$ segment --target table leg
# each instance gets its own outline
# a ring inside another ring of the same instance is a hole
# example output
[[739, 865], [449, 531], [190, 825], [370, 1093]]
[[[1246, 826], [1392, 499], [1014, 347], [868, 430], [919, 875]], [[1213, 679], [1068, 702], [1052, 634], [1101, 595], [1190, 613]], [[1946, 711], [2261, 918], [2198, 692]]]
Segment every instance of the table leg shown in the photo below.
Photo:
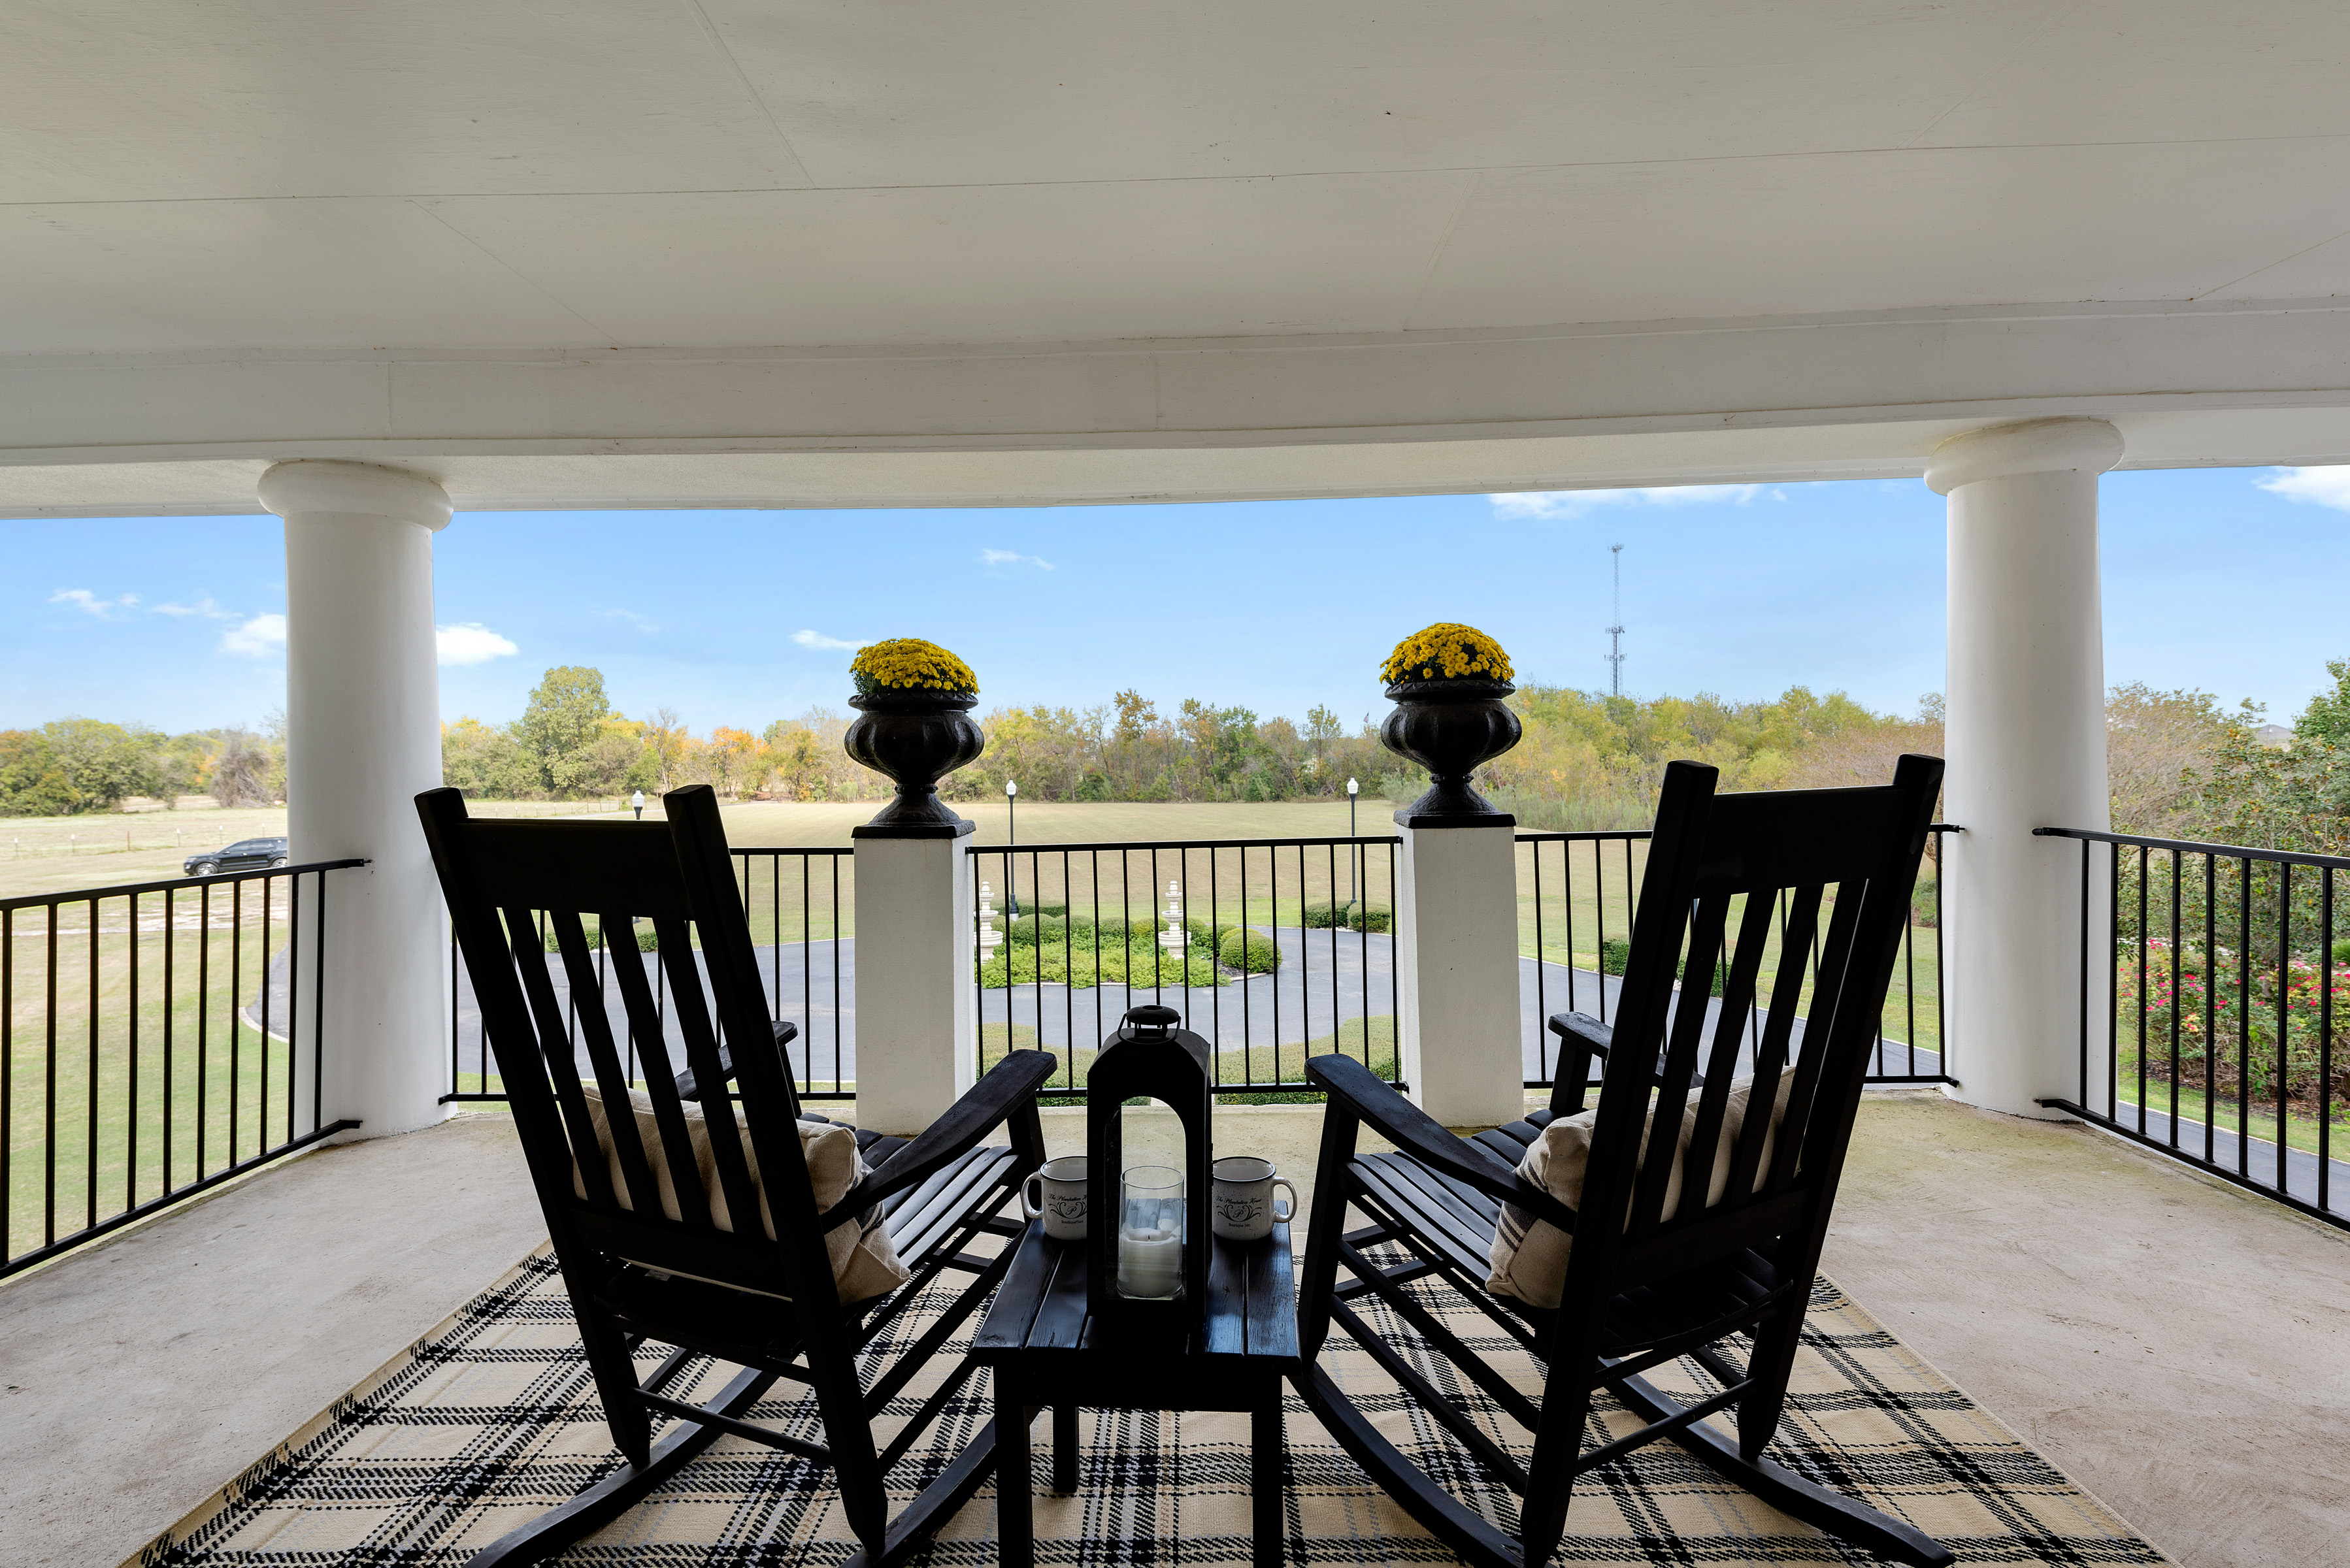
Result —
[[995, 1466], [1001, 1568], [1033, 1568], [1034, 1555], [1029, 1425], [1032, 1412], [1021, 1403], [1002, 1368], [996, 1368], [993, 1378], [995, 1388]]
[[1078, 1407], [1073, 1405], [1060, 1405], [1054, 1407], [1053, 1434], [1054, 1455], [1052, 1487], [1056, 1493], [1070, 1494], [1076, 1491], [1078, 1483]]
[[1252, 1502], [1254, 1568], [1283, 1568], [1284, 1513], [1284, 1429], [1281, 1380], [1271, 1379], [1252, 1414]]

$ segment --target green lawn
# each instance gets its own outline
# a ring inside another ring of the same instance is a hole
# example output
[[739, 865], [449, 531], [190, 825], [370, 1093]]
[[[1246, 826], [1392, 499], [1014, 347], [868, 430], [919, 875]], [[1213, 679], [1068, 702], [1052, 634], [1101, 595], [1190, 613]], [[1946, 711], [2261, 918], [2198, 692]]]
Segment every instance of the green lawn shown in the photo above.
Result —
[[[2177, 1103], [2179, 1146], [2201, 1151], [2203, 1121], [2210, 1120], [2219, 1142], [2232, 1140], [2247, 1119], [2240, 1116], [2237, 1101], [2221, 1067], [2221, 1085], [2216, 1107], [2210, 1105], [2201, 1087], [2201, 1057], [2183, 1053]], [[2116, 1120], [2131, 1121], [2139, 1100], [2137, 1080], [2138, 1054], [2125, 1042], [2117, 1054]], [[2321, 1150], [2321, 1118], [2302, 1109], [2288, 1107], [2285, 1142], [2290, 1147], [2314, 1155]], [[2336, 1106], [2331, 1128], [2324, 1131], [2324, 1147], [2332, 1158], [2350, 1157], [2350, 1105]], [[2248, 1137], [2274, 1143], [2279, 1133], [2275, 1106], [2255, 1096], [2248, 1120]], [[2172, 1115], [2171, 1085], [2149, 1071], [2143, 1101], [2148, 1113]], [[2147, 1064], [2168, 1063], [2168, 1049]]]
[[256, 994], [265, 946], [282, 944], [288, 931], [281, 906], [265, 937], [256, 917], [242, 929], [199, 929], [189, 899], [175, 899], [176, 929], [162, 930], [161, 895], [140, 899], [143, 930], [130, 930], [126, 898], [102, 903], [94, 944], [86, 905], [63, 910], [52, 967], [46, 918], [37, 910], [10, 916], [12, 961], [0, 971], [6, 994], [0, 1011], [0, 1100], [6, 1123], [5, 1253], [12, 1256], [158, 1196], [167, 1184], [182, 1185], [309, 1127], [308, 1105], [289, 1079], [285, 1020], [271, 1019], [272, 1040], [237, 1016], [237, 1002]]

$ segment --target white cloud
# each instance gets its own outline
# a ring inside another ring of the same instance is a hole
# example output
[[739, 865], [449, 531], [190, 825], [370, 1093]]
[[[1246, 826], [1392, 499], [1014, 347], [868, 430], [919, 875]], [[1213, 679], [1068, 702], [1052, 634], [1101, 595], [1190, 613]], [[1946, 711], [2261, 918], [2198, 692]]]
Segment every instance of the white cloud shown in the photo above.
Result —
[[513, 641], [479, 623], [461, 623], [436, 628], [436, 646], [439, 663], [445, 666], [460, 666], [484, 663], [494, 659], [516, 654], [520, 649]]
[[990, 567], [1024, 565], [1031, 565], [1042, 570], [1050, 571], [1055, 569], [1053, 564], [1039, 557], [1006, 550], [987, 548], [981, 551], [981, 559], [983, 565]]
[[792, 642], [807, 649], [852, 650], [867, 646], [867, 641], [842, 639], [821, 634], [812, 629], [802, 628], [792, 635]]
[[118, 610], [133, 607], [140, 602], [138, 595], [126, 594], [115, 600], [100, 599], [89, 590], [82, 588], [59, 589], [50, 597], [48, 602], [68, 604], [94, 617], [105, 619]]
[[659, 631], [658, 625], [639, 612], [623, 608], [616, 608], [606, 611], [608, 618], [621, 620], [641, 633], [650, 634]]
[[2272, 478], [2258, 481], [2259, 487], [2295, 502], [2309, 502], [2340, 510], [2350, 511], [2350, 466], [2281, 467]]
[[219, 645], [220, 651], [249, 657], [265, 657], [283, 652], [286, 640], [286, 618], [282, 614], [269, 613], [255, 616], [224, 633]]
[[234, 620], [239, 618], [236, 613], [222, 607], [208, 595], [193, 605], [183, 605], [168, 602], [152, 607], [153, 613], [176, 618], [194, 617], [223, 620]]
[[1652, 487], [1492, 494], [1488, 498], [1498, 518], [1565, 519], [1576, 517], [1603, 507], [1620, 505], [1649, 505], [1668, 507], [1722, 504], [1744, 505], [1765, 494], [1765, 488], [1759, 484], [1733, 484]]

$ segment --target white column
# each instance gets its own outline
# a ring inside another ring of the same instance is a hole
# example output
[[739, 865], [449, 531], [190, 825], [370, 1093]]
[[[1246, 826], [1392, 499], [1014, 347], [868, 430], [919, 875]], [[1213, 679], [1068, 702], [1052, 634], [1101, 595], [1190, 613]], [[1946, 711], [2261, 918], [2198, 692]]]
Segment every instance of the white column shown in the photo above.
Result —
[[966, 822], [956, 836], [900, 836], [888, 827], [854, 829], [856, 942], [855, 988], [857, 1119], [861, 1127], [908, 1136], [929, 1127], [976, 1082], [978, 1056], [974, 1013], [972, 873], [963, 840], [973, 826]]
[[[1954, 1097], [2013, 1115], [2052, 1116], [2037, 1101], [2079, 1094], [2082, 901], [2078, 842], [2032, 836], [2036, 827], [2109, 828], [2097, 516], [2097, 478], [2123, 455], [2121, 435], [2104, 421], [2065, 418], [1997, 427], [1954, 437], [1935, 450], [1925, 477], [1949, 502], [1946, 818], [1966, 831], [1949, 836], [1943, 929], [1949, 1071], [1960, 1082]], [[2090, 965], [2092, 1071], [2103, 1054], [2104, 988], [2111, 978]], [[2101, 877], [2092, 878], [2092, 921], [2102, 920]]]
[[1520, 1012], [1514, 819], [1504, 815], [1495, 826], [1400, 826], [1401, 843], [1395, 940], [1399, 981], [1400, 1068], [1410, 1097], [1440, 1123], [1451, 1127], [1486, 1127], [1520, 1119], [1525, 1108]]
[[328, 874], [322, 950], [324, 1119], [359, 1118], [360, 1137], [400, 1132], [442, 1120], [448, 1060], [445, 1016], [447, 942], [440, 892], [412, 803], [415, 794], [442, 783], [431, 538], [452, 516], [447, 494], [431, 480], [405, 472], [351, 462], [300, 461], [275, 465], [259, 481], [262, 504], [286, 520], [289, 836], [296, 863], [363, 857], [368, 867]]

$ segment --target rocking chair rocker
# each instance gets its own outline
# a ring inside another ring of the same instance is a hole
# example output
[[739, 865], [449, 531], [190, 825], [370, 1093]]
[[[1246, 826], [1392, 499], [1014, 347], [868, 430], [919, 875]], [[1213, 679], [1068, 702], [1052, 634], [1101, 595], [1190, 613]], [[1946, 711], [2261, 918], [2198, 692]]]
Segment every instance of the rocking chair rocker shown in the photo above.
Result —
[[[1322, 1367], [1309, 1365], [1299, 1392], [1334, 1436], [1400, 1505], [1476, 1568], [1538, 1568], [1562, 1541], [1575, 1478], [1667, 1436], [1711, 1468], [1783, 1511], [1872, 1553], [1923, 1568], [1951, 1563], [1948, 1550], [1903, 1521], [1798, 1477], [1764, 1457], [1777, 1426], [1940, 778], [1939, 760], [1905, 756], [1889, 787], [1715, 795], [1715, 769], [1677, 762], [1667, 770], [1613, 1029], [1578, 1013], [1552, 1021], [1567, 1045], [1548, 1109], [1465, 1140], [1449, 1133], [1363, 1066], [1341, 1055], [1311, 1060], [1307, 1075], [1329, 1093], [1300, 1299], [1303, 1354], [1316, 1358], [1335, 1322], [1484, 1469], [1522, 1499], [1515, 1537], [1473, 1511], [1388, 1441]], [[1534, 1438], [1530, 1462], [1522, 1462], [1393, 1348], [1357, 1308], [1375, 1295]], [[1543, 1367], [1543, 1389], [1530, 1397], [1445, 1327], [1407, 1285], [1450, 1284]], [[1586, 1420], [1600, 1390], [1611, 1390], [1645, 1422], [1630, 1434], [1585, 1449]], [[1691, 1357], [1721, 1391], [1685, 1405], [1640, 1374]], [[1705, 982], [1675, 987], [1684, 948], [1691, 977], [1722, 965], [1727, 971], [1711, 1025]], [[1591, 1055], [1606, 1058], [1596, 1110], [1580, 1115]], [[1557, 1174], [1587, 1147], [1583, 1184], [1570, 1203]], [[1357, 1153], [1362, 1127], [1394, 1143], [1396, 1153]], [[1735, 1442], [1702, 1422], [1734, 1407]], [[1746, 1037], [1752, 1081], [1732, 1097]], [[1747, 1341], [1742, 1366], [1725, 1350], [1733, 1335]], [[1373, 1222], [1348, 1232], [1349, 1205]], [[1776, 978], [1757, 991], [1767, 958]]]
[[[966, 1357], [879, 1452], [871, 1423], [994, 1289], [1014, 1253], [1008, 1243], [988, 1257], [966, 1250], [983, 1232], [1013, 1241], [1020, 1228], [1000, 1213], [1045, 1154], [1033, 1096], [1055, 1065], [1048, 1053], [1014, 1052], [910, 1143], [856, 1130], [856, 1159], [824, 1118], [802, 1112], [785, 1048], [796, 1031], [770, 1018], [712, 790], [695, 785], [666, 795], [666, 825], [473, 820], [452, 788], [416, 799], [606, 1417], [625, 1464], [588, 1491], [477, 1553], [472, 1568], [536, 1563], [615, 1519], [726, 1433], [828, 1465], [861, 1549], [853, 1568], [890, 1568], [914, 1552], [990, 1475], [995, 1449], [992, 1422], [893, 1521], [883, 1483], [976, 1370]], [[586, 915], [611, 932], [649, 917], [686, 1064], [671, 1063], [653, 981], [633, 940], [608, 945], [600, 959], [617, 978], [626, 1028], [617, 1040]], [[941, 1316], [866, 1386], [856, 1358], [949, 1269], [971, 1279]], [[750, 1423], [745, 1414], [782, 1378], [812, 1386], [826, 1438], [820, 1445]], [[703, 1405], [661, 1392], [701, 1356], [744, 1368]], [[824, 1140], [839, 1196], [819, 1211], [809, 1138]], [[568, 981], [577, 1045], [548, 970], [557, 961]], [[671, 1353], [640, 1380], [634, 1352], [650, 1340]], [[621, 1053], [631, 1045], [642, 1087], [634, 1096]], [[1011, 1147], [982, 1142], [998, 1126], [1009, 1127]], [[652, 1423], [664, 1417], [679, 1423], [656, 1446]]]

